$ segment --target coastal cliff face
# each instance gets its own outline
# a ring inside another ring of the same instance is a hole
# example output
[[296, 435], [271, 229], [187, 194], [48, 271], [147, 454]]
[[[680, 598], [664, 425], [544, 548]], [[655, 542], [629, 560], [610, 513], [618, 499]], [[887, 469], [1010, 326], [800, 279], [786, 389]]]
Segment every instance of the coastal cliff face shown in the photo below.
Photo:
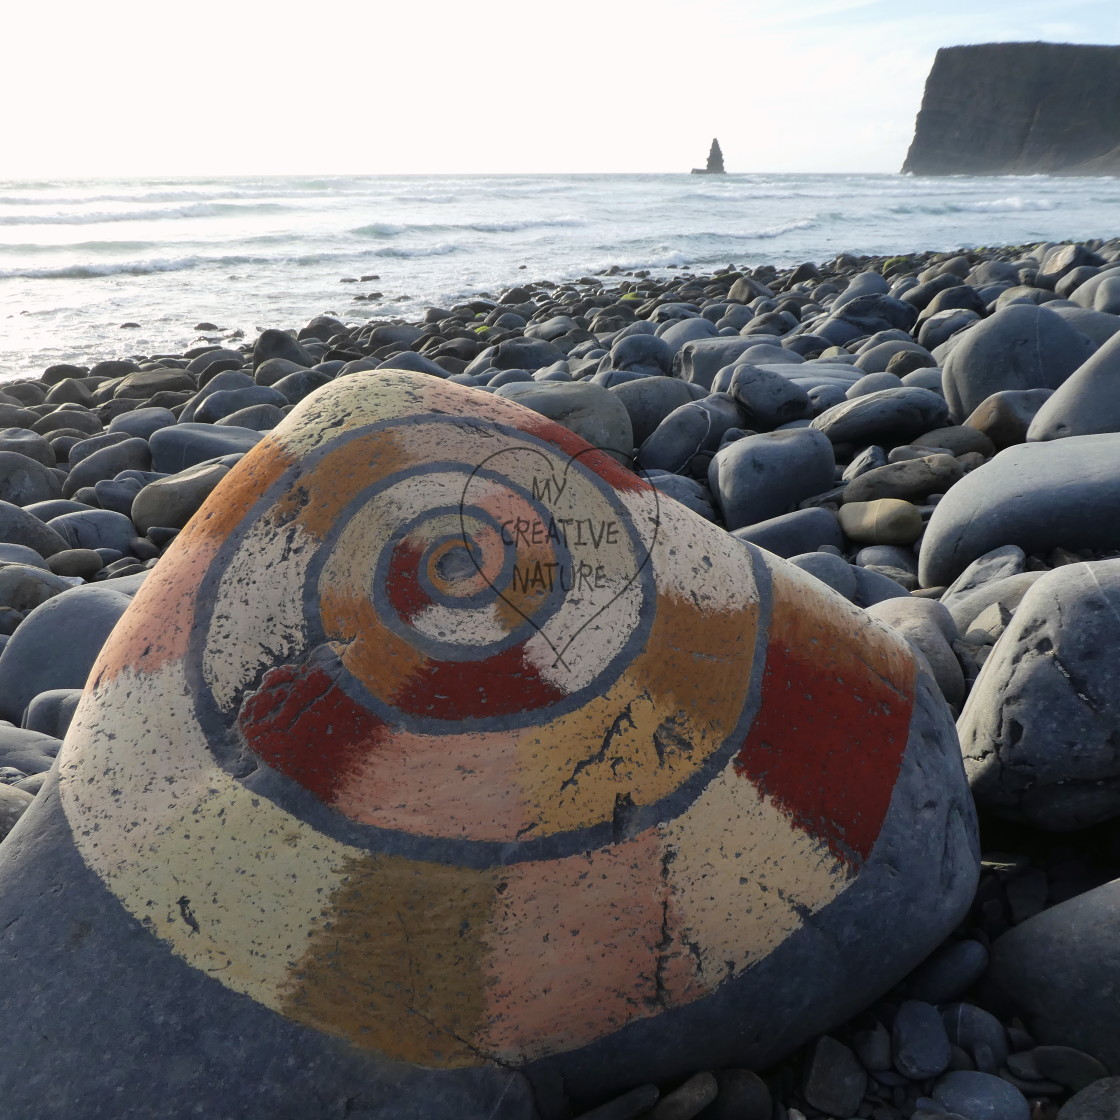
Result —
[[928, 77], [912, 143], [901, 171], [923, 175], [1045, 173], [1099, 175], [1120, 174], [1120, 47], [1040, 43], [998, 43], [940, 48]]

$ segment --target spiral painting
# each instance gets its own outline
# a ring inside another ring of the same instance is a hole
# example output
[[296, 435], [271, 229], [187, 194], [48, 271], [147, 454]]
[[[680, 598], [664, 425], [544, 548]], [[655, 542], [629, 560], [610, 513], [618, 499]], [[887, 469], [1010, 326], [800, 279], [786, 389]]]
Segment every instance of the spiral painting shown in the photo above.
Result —
[[633, 1025], [692, 1008], [745, 977], [856, 883], [887, 816], [911, 728], [917, 665], [905, 643], [791, 569], [706, 523], [564, 428], [511, 402], [420, 374], [381, 372], [342, 377], [302, 404], [230, 473], [154, 570], [102, 653], [60, 759], [60, 796], [81, 857], [127, 911], [184, 962], [278, 1014], [378, 1054], [436, 1070], [498, 1062], [513, 1066], [592, 1049]]

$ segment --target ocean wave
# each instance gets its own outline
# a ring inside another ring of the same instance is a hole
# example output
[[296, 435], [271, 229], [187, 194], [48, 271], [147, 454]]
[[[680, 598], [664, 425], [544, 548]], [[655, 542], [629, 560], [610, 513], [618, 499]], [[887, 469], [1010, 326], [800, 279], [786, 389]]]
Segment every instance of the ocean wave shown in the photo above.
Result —
[[935, 203], [911, 203], [889, 207], [889, 212], [902, 215], [921, 214], [938, 215], [962, 213], [1010, 213], [1048, 211], [1055, 209], [1055, 205], [1051, 200], [1043, 198], [1035, 199], [1011, 196], [1006, 198], [991, 200], [963, 201], [950, 201]]
[[407, 259], [421, 258], [446, 255], [458, 252], [463, 246], [447, 242], [443, 242], [434, 245], [414, 248], [409, 248], [390, 246], [370, 251], [367, 255], [377, 257]]
[[229, 265], [254, 263], [252, 259], [244, 257], [212, 258], [190, 256], [181, 258], [138, 261], [75, 264], [49, 268], [20, 268], [0, 269], [0, 279], [91, 279], [119, 275], [144, 275], [158, 273], [183, 271], [207, 265]]
[[294, 208], [280, 203], [255, 203], [251, 204], [212, 202], [202, 202], [182, 206], [122, 211], [93, 211], [28, 215], [0, 214], [0, 226], [74, 225], [101, 224], [129, 221], [173, 220], [187, 218], [281, 212]]
[[487, 222], [483, 221], [473, 221], [458, 223], [407, 223], [401, 224], [377, 222], [349, 230], [350, 235], [374, 238], [384, 238], [395, 237], [405, 233], [449, 233], [464, 232], [495, 233], [518, 232], [535, 229], [572, 228], [586, 225], [582, 220], [571, 217], [561, 217]]

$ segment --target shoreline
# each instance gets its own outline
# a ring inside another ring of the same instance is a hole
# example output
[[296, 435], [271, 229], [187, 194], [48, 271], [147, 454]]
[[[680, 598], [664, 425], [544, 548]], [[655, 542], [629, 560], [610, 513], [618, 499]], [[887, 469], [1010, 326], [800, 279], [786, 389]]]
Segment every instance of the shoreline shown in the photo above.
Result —
[[[1063, 634], [1053, 633], [1050, 650], [1030, 645], [1025, 618], [1047, 621], [1037, 584], [1075, 613], [1088, 593], [1075, 580], [1089, 570], [1109, 604], [1120, 555], [1120, 531], [1098, 513], [1120, 488], [1120, 406], [1106, 376], [1120, 369], [1120, 243], [1120, 239], [871, 257], [839, 256], [825, 263], [656, 276], [614, 268], [570, 283], [535, 281], [407, 318], [346, 322], [319, 315], [296, 330], [267, 329], [251, 342], [224, 335], [175, 355], [59, 366], [0, 384], [0, 575], [0, 716], [18, 726], [0, 728], [0, 784], [10, 825], [41, 790], [100, 644], [145, 577], [236, 462], [310, 393], [340, 378], [397, 368], [509, 398], [560, 422], [706, 521], [797, 566], [919, 649], [960, 732], [964, 763], [980, 806], [983, 862], [974, 903], [931, 959], [885, 979], [858, 1014], [815, 1034], [755, 1079], [697, 1070], [689, 1090], [703, 1106], [753, 1101], [750, 1120], [817, 1120], [841, 1107], [874, 1120], [1053, 1116], [1073, 1094], [1120, 1071], [1120, 1019], [1092, 1005], [1074, 1026], [1043, 984], [1000, 938], [1095, 890], [1120, 875], [1120, 770], [1079, 770], [1080, 757], [1044, 756], [1050, 706], [1072, 721], [1087, 694], [1108, 735], [1115, 715], [1095, 691], [1120, 638], [1101, 634], [1043, 701], [1021, 703], [1011, 682], [1024, 651], [1056, 663]], [[1007, 1113], [970, 1114], [953, 1075], [963, 1073], [982, 1100], [1012, 1102]], [[1001, 769], [986, 762], [1012, 711], [1021, 731], [995, 753], [1037, 752]], [[909, 1060], [932, 1036], [945, 1039], [939, 1068]], [[1015, 766], [1049, 770], [1026, 797], [1015, 781]], [[1103, 955], [1076, 963], [1086, 984], [1113, 966]], [[556, 1102], [553, 1114], [568, 1117], [597, 1102]], [[1062, 1067], [1049, 1052], [1056, 1044], [1081, 1054]], [[1025, 489], [1030, 509], [1016, 521], [1008, 511]], [[55, 651], [53, 665], [31, 657], [36, 648]]]

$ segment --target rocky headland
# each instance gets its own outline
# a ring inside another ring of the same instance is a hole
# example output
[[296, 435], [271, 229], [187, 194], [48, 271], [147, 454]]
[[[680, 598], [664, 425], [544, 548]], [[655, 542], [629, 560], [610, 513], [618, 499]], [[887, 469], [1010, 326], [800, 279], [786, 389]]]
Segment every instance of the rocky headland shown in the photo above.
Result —
[[[677, 530], [759, 558], [789, 597], [847, 621], [853, 648], [904, 637], [926, 689], [911, 790], [895, 787], [892, 806], [918, 837], [966, 777], [979, 814], [982, 863], [974, 892], [967, 819], [941, 855], [943, 878], [926, 881], [888, 852], [877, 915], [827, 932], [832, 972], [860, 978], [855, 995], [807, 991], [795, 960], [764, 980], [773, 1045], [763, 1062], [695, 1058], [657, 1063], [659, 1077], [623, 1049], [597, 1065], [593, 1084], [629, 1086], [620, 1094], [536, 1085], [533, 1104], [501, 1116], [747, 1120], [1101, 1120], [1120, 1098], [1120, 966], [1114, 937], [1120, 898], [1120, 708], [1115, 666], [1120, 624], [1120, 240], [832, 261], [659, 278], [619, 272], [560, 285], [540, 280], [405, 321], [350, 323], [322, 315], [295, 331], [268, 329], [249, 345], [213, 334], [188, 351], [61, 367], [0, 386], [0, 827], [0, 868], [32, 857], [37, 835], [17, 822], [46, 785], [94, 661], [145, 580], [178, 557], [175, 540], [242, 458], [320, 388], [370, 393], [393, 371], [471, 389], [480, 416], [510, 401], [559, 424], [614, 459], [600, 470], [651, 482]], [[11, 1086], [36, 1086], [27, 1116], [67, 1116], [65, 1072], [50, 1069], [49, 1044], [20, 1036], [15, 1017]], [[846, 713], [836, 750], [888, 710], [845, 668], [832, 673], [840, 694], [802, 704]], [[949, 913], [940, 905], [966, 881], [972, 902], [931, 954], [924, 939]], [[866, 824], [856, 812], [836, 840], [848, 860]], [[176, 916], [188, 952], [197, 920], [185, 892]], [[879, 976], [854, 961], [872, 943], [883, 952]], [[725, 1008], [728, 1054], [745, 1016]], [[877, 781], [877, 762], [851, 787], [857, 800]], [[29, 935], [5, 914], [5, 944]], [[339, 1103], [313, 1115], [368, 1115]], [[789, 1023], [821, 1021], [807, 1042]], [[153, 660], [175, 640], [152, 633]], [[892, 974], [908, 952], [923, 963]]]
[[1120, 46], [1080, 45], [1036, 42], [969, 45], [939, 48], [926, 85], [913, 140], [901, 171], [921, 175], [1001, 175], [1024, 174], [1120, 175]]

